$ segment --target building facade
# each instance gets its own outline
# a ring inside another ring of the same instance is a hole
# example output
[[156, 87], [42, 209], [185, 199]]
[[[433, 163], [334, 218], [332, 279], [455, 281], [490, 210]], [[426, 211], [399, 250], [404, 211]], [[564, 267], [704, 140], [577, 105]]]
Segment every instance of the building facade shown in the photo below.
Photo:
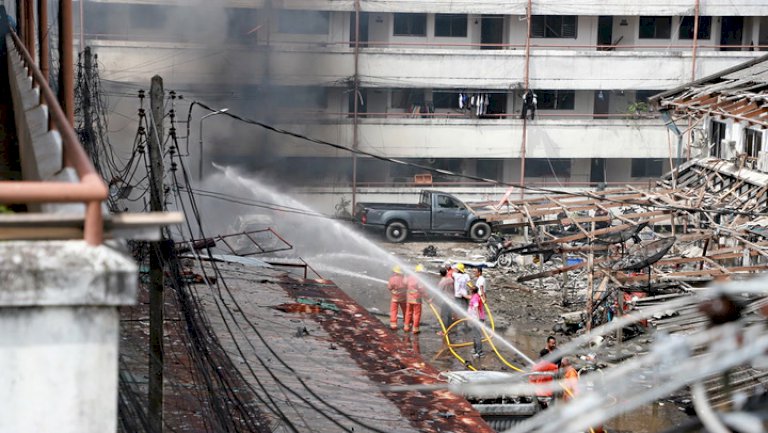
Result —
[[[250, 0], [202, 3], [191, 9], [186, 2], [105, 0], [83, 3], [83, 38], [99, 55], [102, 76], [115, 85], [144, 84], [157, 72], [185, 96], [315, 138], [440, 169], [508, 182], [567, 187], [633, 182], [646, 183], [670, 169], [676, 141], [646, 102], [651, 95], [752, 59], [768, 48], [768, 4], [755, 0], [740, 0], [600, 1], [575, 0], [565, 3], [556, 0], [455, 2], [402, 0]], [[223, 119], [206, 122], [204, 159], [242, 165], [254, 170], [267, 170], [289, 181], [320, 186], [394, 187], [412, 185], [420, 169], [358, 157], [354, 163], [349, 153], [283, 135], [260, 131], [236, 132], [243, 127]], [[536, 93], [537, 104], [534, 119], [521, 119], [526, 88]], [[472, 186], [459, 178], [432, 172], [432, 181], [445, 187]], [[124, 114], [135, 101], [120, 100]]]

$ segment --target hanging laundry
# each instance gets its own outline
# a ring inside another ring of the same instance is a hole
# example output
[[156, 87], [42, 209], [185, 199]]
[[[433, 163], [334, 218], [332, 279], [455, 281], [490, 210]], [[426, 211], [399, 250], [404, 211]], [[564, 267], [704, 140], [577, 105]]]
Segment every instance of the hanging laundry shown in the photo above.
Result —
[[537, 98], [536, 93], [529, 89], [524, 93], [523, 98], [523, 104], [521, 114], [521, 119], [526, 119], [526, 118], [530, 110], [530, 120], [533, 120], [534, 118], [537, 105]]

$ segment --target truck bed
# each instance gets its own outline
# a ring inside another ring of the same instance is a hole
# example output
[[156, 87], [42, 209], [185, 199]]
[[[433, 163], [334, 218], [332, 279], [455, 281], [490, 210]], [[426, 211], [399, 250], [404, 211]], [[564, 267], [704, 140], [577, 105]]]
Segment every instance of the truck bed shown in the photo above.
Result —
[[431, 207], [420, 204], [409, 204], [387, 203], [358, 203], [357, 207], [360, 208], [380, 210], [421, 210], [430, 211]]

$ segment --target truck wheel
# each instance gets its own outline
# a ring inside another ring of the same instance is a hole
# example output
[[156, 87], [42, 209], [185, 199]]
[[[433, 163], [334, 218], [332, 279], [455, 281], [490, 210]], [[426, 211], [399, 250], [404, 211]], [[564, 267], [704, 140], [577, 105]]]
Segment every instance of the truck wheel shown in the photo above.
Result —
[[408, 229], [406, 225], [402, 222], [396, 221], [388, 224], [385, 230], [385, 235], [387, 240], [394, 243], [398, 243], [402, 242], [407, 238], [408, 234]]
[[473, 241], [477, 242], [481, 242], [485, 241], [490, 237], [491, 233], [491, 228], [489, 224], [485, 222], [481, 221], [472, 225], [469, 232], [470, 237]]

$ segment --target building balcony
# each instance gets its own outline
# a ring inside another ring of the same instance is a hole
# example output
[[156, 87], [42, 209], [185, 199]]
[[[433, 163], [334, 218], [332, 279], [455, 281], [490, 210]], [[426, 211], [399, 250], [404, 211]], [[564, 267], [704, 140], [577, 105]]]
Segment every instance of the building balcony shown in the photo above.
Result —
[[[344, 87], [354, 74], [354, 54], [348, 43], [299, 44], [259, 45], [250, 46], [234, 45], [211, 48], [195, 44], [137, 41], [95, 40], [93, 44], [106, 75], [113, 81], [144, 82], [154, 74], [170, 75], [175, 83], [200, 83], [223, 82], [229, 84], [256, 85], [266, 80], [276, 85]], [[501, 50], [470, 50], [452, 46], [430, 47], [391, 44], [386, 47], [372, 47], [361, 50], [358, 65], [363, 87], [434, 88], [451, 88], [507, 90], [523, 86], [526, 58], [524, 48], [511, 46]], [[537, 89], [613, 90], [646, 89], [665, 89], [683, 84], [691, 78], [692, 56], [690, 51], [671, 51], [652, 46], [627, 48], [617, 51], [596, 51], [594, 47], [570, 47], [551, 45], [532, 50], [530, 58], [530, 87]], [[746, 51], [702, 51], [697, 54], [697, 76], [704, 76], [757, 57], [762, 52]]]
[[[383, 156], [402, 158], [521, 158], [522, 120], [510, 116], [509, 118], [491, 119], [423, 118], [359, 118], [358, 133], [360, 150]], [[660, 119], [612, 119], [594, 120], [590, 118], [557, 119], [539, 118], [528, 122], [526, 154], [527, 158], [669, 158], [670, 152], [666, 129]], [[279, 127], [318, 139], [353, 147], [353, 125], [351, 119], [317, 121], [297, 121], [282, 123]], [[338, 156], [335, 149], [280, 135], [268, 135], [269, 144], [277, 153], [287, 156]]]

